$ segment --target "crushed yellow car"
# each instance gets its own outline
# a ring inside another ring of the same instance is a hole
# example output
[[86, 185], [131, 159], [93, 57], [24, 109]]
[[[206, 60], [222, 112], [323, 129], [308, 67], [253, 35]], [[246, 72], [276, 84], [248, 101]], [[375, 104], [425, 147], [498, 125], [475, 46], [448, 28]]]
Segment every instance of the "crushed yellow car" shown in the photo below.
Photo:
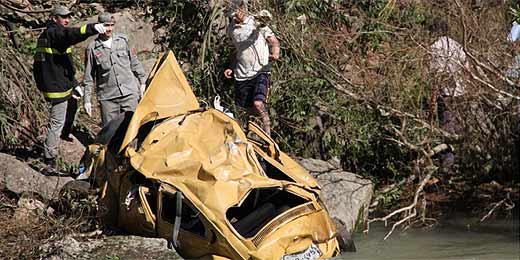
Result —
[[169, 52], [157, 61], [149, 77], [147, 90], [135, 112], [113, 121], [101, 131], [94, 144], [90, 145], [82, 161], [87, 169], [86, 173], [100, 190], [99, 215], [104, 224], [120, 228], [132, 234], [168, 239], [182, 257], [192, 259], [319, 259], [332, 257], [341, 254], [335, 226], [319, 197], [320, 189], [316, 180], [296, 162], [280, 150], [277, 144], [256, 125], [250, 122], [245, 133], [234, 119], [215, 109], [200, 107], [173, 53]]

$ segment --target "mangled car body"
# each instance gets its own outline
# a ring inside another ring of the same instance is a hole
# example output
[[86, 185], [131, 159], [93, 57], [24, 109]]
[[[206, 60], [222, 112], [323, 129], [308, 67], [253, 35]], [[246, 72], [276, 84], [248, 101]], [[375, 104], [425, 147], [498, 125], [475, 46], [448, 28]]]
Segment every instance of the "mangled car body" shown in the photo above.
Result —
[[99, 214], [104, 224], [120, 228], [130, 233], [145, 236], [166, 238], [181, 255], [186, 258], [231, 259], [315, 259], [335, 256], [340, 253], [335, 226], [319, 197], [319, 187], [316, 180], [306, 171], [278, 148], [277, 144], [253, 123], [249, 123], [247, 135], [234, 119], [217, 110], [201, 108], [171, 51], [158, 61], [150, 74], [147, 91], [134, 113], [113, 122], [100, 133], [95, 143], [89, 146], [83, 161], [91, 178], [100, 191]]

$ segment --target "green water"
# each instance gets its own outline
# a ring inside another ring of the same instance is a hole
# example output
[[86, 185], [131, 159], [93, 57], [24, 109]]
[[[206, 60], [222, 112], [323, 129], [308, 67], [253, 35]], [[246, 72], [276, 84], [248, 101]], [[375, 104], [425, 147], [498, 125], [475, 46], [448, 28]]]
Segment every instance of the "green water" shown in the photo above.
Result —
[[419, 259], [454, 260], [520, 260], [520, 240], [519, 221], [517, 217], [506, 220], [496, 221], [489, 223], [481, 223], [477, 220], [459, 219], [447, 222], [432, 230], [425, 230], [417, 229], [402, 231], [397, 229], [387, 240], [382, 240], [390, 228], [382, 225], [371, 225], [369, 234], [355, 234], [354, 238], [357, 249], [356, 253], [346, 253], [336, 259], [368, 260], [377, 259]]

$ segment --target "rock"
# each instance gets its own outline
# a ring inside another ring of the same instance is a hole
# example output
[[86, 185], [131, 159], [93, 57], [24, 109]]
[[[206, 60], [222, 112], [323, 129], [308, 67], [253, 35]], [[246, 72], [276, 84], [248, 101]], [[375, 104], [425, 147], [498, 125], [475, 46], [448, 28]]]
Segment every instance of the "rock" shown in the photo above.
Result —
[[343, 222], [348, 232], [352, 232], [360, 228], [367, 220], [369, 207], [373, 193], [373, 185], [371, 181], [349, 172], [341, 171], [335, 171], [327, 173], [321, 174], [316, 178], [322, 188], [321, 196], [332, 218], [336, 218]]
[[373, 194], [373, 185], [371, 181], [363, 178], [353, 173], [347, 172], [340, 170], [338, 159], [333, 159], [328, 162], [315, 159], [301, 159], [300, 164], [314, 175], [322, 188], [321, 196], [332, 218], [340, 222], [347, 231], [347, 233], [351, 233], [359, 228], [366, 222], [368, 215], [368, 210]]
[[90, 183], [85, 181], [75, 180], [69, 182], [62, 187], [62, 192], [67, 192], [76, 194], [76, 197], [80, 197], [84, 198], [88, 196], [90, 191]]
[[312, 174], [320, 173], [329, 172], [338, 168], [338, 167], [328, 162], [316, 159], [303, 159], [299, 161], [301, 165]]
[[37, 219], [34, 215], [45, 211], [45, 204], [42, 202], [36, 199], [28, 197], [21, 197], [18, 201], [16, 210], [13, 217], [17, 223], [21, 223], [28, 224]]
[[75, 136], [71, 135], [69, 136], [73, 139], [70, 141], [60, 140], [59, 150], [59, 154], [62, 161], [68, 165], [70, 166], [73, 165], [79, 165], [79, 163], [84, 153], [86, 148], [85, 147]]
[[[91, 249], [102, 242], [98, 241], [95, 241], [91, 243], [85, 243], [84, 245], [75, 239], [69, 236], [68, 236], [61, 240], [44, 244], [39, 247], [41, 254], [46, 256], [46, 258], [51, 259], [70, 259], [74, 258], [79, 259], [83, 254], [83, 252], [91, 250]], [[50, 256], [49, 255], [53, 254], [57, 254], [54, 252], [59, 252], [59, 254]]]
[[58, 242], [55, 246], [61, 249], [62, 253], [61, 255], [64, 256], [69, 256], [72, 258], [78, 259], [81, 255], [82, 256], [84, 251], [90, 249], [96, 244], [92, 243], [85, 243], [83, 244], [71, 237], [67, 237], [61, 241]]
[[45, 204], [42, 202], [36, 199], [28, 197], [23, 197], [18, 200], [17, 205], [19, 209], [22, 208], [24, 208], [30, 210], [37, 210], [44, 211], [45, 209]]
[[336, 225], [337, 233], [337, 237], [341, 251], [344, 252], [357, 252], [356, 247], [354, 242], [352, 238], [352, 234], [348, 231], [344, 223], [340, 220], [334, 217], [334, 221]]
[[68, 237], [60, 241], [49, 244], [45, 244], [39, 248], [44, 252], [52, 252], [52, 250], [60, 252], [59, 254], [51, 257], [51, 259], [183, 259], [173, 250], [168, 249], [166, 240], [155, 238], [149, 238], [134, 236], [111, 236], [98, 239], [90, 239], [87, 241], [81, 242], [71, 237]]
[[56, 197], [63, 186], [68, 182], [74, 180], [70, 177], [45, 176], [29, 167], [28, 165], [20, 161], [13, 156], [1, 153], [0, 154], [0, 186], [8, 190], [17, 194], [28, 193], [35, 193], [47, 200], [51, 200]]
[[14, 7], [20, 9], [25, 9], [30, 7], [31, 5], [29, 1], [23, 0], [8, 0], [6, 1]]

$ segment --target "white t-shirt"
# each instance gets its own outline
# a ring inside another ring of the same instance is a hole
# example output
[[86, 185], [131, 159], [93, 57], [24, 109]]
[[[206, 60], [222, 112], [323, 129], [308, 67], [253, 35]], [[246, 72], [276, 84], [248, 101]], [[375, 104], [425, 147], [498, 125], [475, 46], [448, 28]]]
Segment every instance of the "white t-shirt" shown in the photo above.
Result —
[[430, 69], [431, 69], [438, 73], [443, 73], [451, 75], [455, 82], [455, 86], [450, 89], [445, 87], [441, 90], [443, 96], [460, 96], [464, 94], [464, 81], [462, 76], [463, 68], [468, 66], [465, 53], [462, 46], [456, 41], [448, 37], [443, 36], [430, 46], [431, 56]]
[[236, 65], [234, 69], [234, 73], [236, 81], [241, 81], [250, 79], [263, 72], [270, 72], [269, 55], [269, 48], [267, 38], [275, 35], [268, 26], [258, 28], [253, 16], [247, 16], [242, 24], [237, 24], [233, 22], [227, 27], [227, 33], [236, 49]]

